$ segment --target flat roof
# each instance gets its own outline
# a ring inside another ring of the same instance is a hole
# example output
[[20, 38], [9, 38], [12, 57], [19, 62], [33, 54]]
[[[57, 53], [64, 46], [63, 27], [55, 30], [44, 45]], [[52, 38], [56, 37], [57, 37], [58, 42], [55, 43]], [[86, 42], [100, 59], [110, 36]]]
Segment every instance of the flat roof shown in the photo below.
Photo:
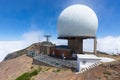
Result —
[[92, 36], [60, 36], [56, 38], [61, 39], [91, 39], [89, 38], [93, 39], [97, 37]]
[[68, 49], [68, 46], [66, 45], [58, 45], [54, 47], [57, 48], [64, 48]]
[[100, 58], [95, 55], [91, 54], [77, 54], [77, 57], [80, 59], [93, 59], [102, 60]]

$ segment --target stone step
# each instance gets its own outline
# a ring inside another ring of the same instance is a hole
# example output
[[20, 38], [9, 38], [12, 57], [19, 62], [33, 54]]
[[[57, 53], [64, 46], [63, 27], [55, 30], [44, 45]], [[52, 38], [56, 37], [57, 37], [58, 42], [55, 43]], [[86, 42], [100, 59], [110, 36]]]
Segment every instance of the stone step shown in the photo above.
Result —
[[83, 73], [91, 69], [96, 67], [101, 64], [101, 62], [97, 62], [99, 63], [96, 63], [92, 65], [82, 69], [79, 73]]

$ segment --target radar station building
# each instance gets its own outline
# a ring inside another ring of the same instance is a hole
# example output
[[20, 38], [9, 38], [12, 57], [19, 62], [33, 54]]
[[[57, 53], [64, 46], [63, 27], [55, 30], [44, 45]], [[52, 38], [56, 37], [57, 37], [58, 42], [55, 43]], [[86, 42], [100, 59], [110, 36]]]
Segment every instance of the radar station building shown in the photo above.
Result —
[[58, 39], [63, 39], [68, 40], [68, 45], [60, 46], [56, 46], [53, 48], [52, 48], [50, 53], [53, 55], [69, 57], [74, 57], [74, 54], [83, 54], [83, 40], [86, 39], [93, 39], [94, 41], [94, 54], [96, 54], [97, 41], [96, 40], [96, 33], [98, 26], [98, 19], [94, 11], [90, 8], [84, 5], [78, 4], [77, 5], [73, 5], [63, 10], [58, 19], [57, 27], [58, 35]]

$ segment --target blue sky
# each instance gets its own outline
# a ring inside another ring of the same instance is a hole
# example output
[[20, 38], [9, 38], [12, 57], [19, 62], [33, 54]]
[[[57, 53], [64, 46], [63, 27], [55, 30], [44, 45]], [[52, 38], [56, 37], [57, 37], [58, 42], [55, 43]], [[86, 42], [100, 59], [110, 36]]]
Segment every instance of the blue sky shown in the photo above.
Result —
[[0, 39], [1, 41], [16, 40], [22, 40], [22, 37], [23, 33], [33, 30], [38, 30], [42, 31], [46, 34], [51, 34], [54, 38], [57, 37], [57, 33], [56, 28], [57, 20], [59, 15], [62, 11], [62, 10], [71, 5], [76, 4], [83, 4], [88, 6], [92, 8], [96, 13], [98, 17], [99, 21], [99, 26], [97, 34], [97, 37], [113, 36], [119, 36], [120, 34], [120, 26], [119, 28], [120, 22], [120, 1], [118, 0], [0, 0]]

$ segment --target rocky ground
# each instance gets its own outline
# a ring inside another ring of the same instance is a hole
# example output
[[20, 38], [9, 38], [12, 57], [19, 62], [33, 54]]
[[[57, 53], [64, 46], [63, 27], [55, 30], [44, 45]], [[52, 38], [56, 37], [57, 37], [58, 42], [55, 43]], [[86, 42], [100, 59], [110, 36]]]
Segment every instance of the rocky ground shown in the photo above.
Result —
[[29, 71], [32, 63], [32, 58], [28, 57], [25, 56], [27, 55], [23, 55], [21, 56], [16, 58], [1, 62], [0, 65], [0, 80], [13, 80], [18, 76], [27, 71]]
[[25, 55], [22, 55], [22, 56], [12, 59], [4, 61], [0, 63], [0, 80], [14, 80], [19, 76], [24, 73], [32, 70], [35, 68], [43, 67], [42, 68], [42, 69], [39, 73], [39, 74], [31, 78], [34, 80], [120, 80], [120, 62], [119, 60], [114, 62], [108, 63], [104, 63], [101, 65], [82, 74], [75, 74], [75, 72], [73, 72], [69, 69], [64, 68], [60, 69], [53, 67], [45, 65], [41, 63], [37, 64], [39, 62], [33, 62], [33, 59]]
[[118, 61], [114, 61], [116, 62], [104, 63], [97, 67], [93, 69], [88, 71], [89, 72], [84, 72], [86, 73], [82, 74], [83, 80], [120, 80], [120, 62]]

